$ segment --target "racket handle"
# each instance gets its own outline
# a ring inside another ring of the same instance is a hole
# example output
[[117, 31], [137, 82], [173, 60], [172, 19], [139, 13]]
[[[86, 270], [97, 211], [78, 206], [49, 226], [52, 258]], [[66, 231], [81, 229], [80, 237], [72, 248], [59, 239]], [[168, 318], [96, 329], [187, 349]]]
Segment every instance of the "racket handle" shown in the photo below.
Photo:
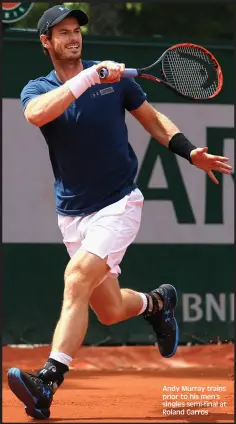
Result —
[[[138, 76], [138, 70], [133, 68], [127, 68], [121, 76], [121, 78], [134, 78]], [[105, 68], [102, 68], [99, 72], [100, 79], [104, 79], [105, 78], [109, 75], [109, 71]]]

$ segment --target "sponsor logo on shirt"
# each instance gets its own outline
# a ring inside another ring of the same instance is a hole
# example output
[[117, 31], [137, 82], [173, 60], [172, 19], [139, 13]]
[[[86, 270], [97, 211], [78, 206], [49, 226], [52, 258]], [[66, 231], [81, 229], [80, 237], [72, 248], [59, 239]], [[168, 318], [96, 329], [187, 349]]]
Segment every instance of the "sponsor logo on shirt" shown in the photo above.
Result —
[[91, 97], [92, 99], [105, 95], [110, 94], [114, 92], [114, 88], [111, 86], [109, 87], [107, 87], [103, 89], [97, 90], [93, 92], [92, 91]]

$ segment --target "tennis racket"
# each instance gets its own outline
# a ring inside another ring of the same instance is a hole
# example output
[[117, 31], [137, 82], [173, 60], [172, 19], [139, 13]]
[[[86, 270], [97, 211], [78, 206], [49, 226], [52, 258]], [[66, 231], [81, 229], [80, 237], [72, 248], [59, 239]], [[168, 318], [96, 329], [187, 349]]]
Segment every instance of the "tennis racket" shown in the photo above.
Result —
[[[149, 66], [139, 69], [127, 68], [122, 75], [122, 77], [133, 78], [139, 77], [151, 80], [155, 82], [163, 84], [185, 97], [196, 100], [205, 100], [213, 98], [218, 95], [222, 88], [223, 84], [223, 74], [220, 66], [213, 54], [204, 48], [198, 45], [189, 43], [181, 43], [171, 47], [164, 52], [159, 59]], [[109, 73], [105, 67], [100, 70], [100, 78], [103, 79], [107, 77]], [[161, 79], [149, 72], [157, 73], [158, 69], [161, 73], [162, 79]]]

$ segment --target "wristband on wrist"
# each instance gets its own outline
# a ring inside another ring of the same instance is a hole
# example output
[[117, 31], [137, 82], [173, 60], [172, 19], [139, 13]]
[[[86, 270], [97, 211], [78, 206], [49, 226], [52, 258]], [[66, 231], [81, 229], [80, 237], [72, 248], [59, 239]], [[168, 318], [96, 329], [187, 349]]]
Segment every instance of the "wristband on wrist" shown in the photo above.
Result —
[[98, 73], [96, 70], [96, 65], [93, 65], [93, 66], [82, 71], [74, 77], [67, 81], [66, 80], [66, 85], [70, 90], [76, 99], [84, 93], [87, 89], [93, 85], [98, 84], [100, 84], [100, 78]]
[[197, 147], [190, 142], [184, 135], [183, 133], [176, 133], [171, 139], [169, 143], [169, 149], [174, 153], [186, 159], [192, 164], [190, 155], [191, 151], [197, 148]]

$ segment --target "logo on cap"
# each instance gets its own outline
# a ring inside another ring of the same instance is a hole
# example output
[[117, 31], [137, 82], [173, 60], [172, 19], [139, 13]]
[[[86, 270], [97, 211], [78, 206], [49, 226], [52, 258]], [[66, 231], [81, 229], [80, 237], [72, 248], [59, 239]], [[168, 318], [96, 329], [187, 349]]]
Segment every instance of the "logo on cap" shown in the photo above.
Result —
[[34, 5], [34, 3], [28, 2], [19, 3], [17, 2], [12, 2], [6, 3], [8, 2], [3, 2], [2, 5], [2, 22], [5, 23], [11, 23], [16, 22], [20, 20], [26, 16], [30, 11]]

